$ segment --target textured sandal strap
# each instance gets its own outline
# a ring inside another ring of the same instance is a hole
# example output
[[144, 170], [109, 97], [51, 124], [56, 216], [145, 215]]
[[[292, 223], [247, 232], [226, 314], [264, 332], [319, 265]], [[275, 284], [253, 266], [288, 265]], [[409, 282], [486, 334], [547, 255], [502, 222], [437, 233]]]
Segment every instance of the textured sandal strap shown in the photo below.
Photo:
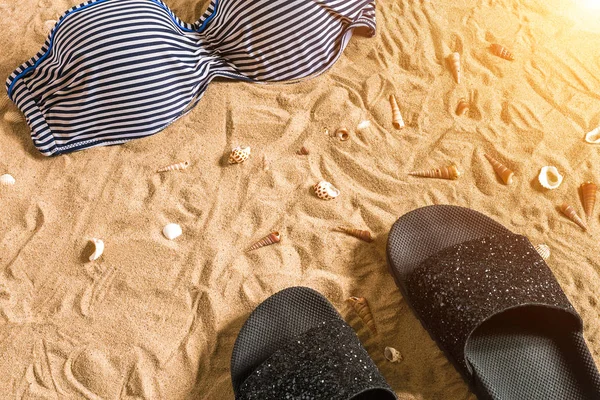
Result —
[[582, 321], [566, 297], [551, 271], [526, 237], [512, 234], [501, 234], [467, 242], [446, 248], [421, 263], [407, 279], [406, 286], [411, 304], [434, 339], [467, 377], [471, 375], [464, 356], [464, 349], [469, 337], [476, 328], [491, 317], [509, 309], [528, 306], [543, 307], [556, 310], [557, 316], [566, 317], [571, 323], [567, 329], [582, 330]]
[[327, 322], [300, 335], [277, 351], [255, 370], [243, 383], [237, 396], [237, 400], [314, 399], [349, 400], [370, 390], [381, 390], [380, 396], [372, 398], [385, 399], [395, 399], [396, 397], [359, 341], [353, 330], [342, 319], [334, 319]]

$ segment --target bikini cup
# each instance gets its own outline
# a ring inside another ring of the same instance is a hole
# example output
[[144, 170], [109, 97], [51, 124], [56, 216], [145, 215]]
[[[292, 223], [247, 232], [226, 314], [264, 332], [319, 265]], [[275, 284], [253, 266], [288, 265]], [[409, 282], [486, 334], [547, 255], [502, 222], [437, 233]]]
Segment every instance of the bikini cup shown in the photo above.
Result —
[[35, 146], [46, 157], [98, 146], [118, 144], [155, 134], [192, 109], [198, 102], [213, 78], [222, 77], [261, 83], [299, 80], [320, 74], [333, 65], [347, 44], [354, 28], [365, 27], [371, 36], [375, 34], [375, 0], [213, 0], [200, 20], [193, 24], [183, 23], [161, 0], [92, 0], [68, 10], [60, 19], [40, 52], [13, 72], [7, 80], [7, 93], [25, 115]]

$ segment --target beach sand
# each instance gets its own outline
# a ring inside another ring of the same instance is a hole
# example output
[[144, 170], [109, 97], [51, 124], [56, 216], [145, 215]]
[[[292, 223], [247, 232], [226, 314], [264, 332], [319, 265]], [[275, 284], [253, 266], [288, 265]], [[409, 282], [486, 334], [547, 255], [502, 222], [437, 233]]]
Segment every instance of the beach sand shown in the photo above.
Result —
[[[388, 273], [385, 256], [387, 233], [396, 218], [416, 208], [434, 204], [453, 204], [480, 210], [514, 231], [552, 248], [548, 264], [585, 323], [584, 333], [594, 358], [600, 363], [600, 219], [597, 211], [590, 220], [587, 233], [559, 213], [560, 204], [567, 201], [583, 216], [578, 186], [587, 180], [600, 181], [600, 147], [583, 142], [584, 134], [600, 124], [600, 33], [592, 31], [600, 10], [581, 10], [568, 2], [532, 0], [418, 2], [391, 0], [377, 2], [378, 28], [376, 38], [353, 37], [338, 63], [322, 76], [295, 85], [257, 85], [228, 81], [213, 82], [198, 107], [162, 132], [148, 139], [51, 158], [42, 157], [32, 144], [26, 124], [0, 120], [0, 172], [14, 175], [17, 185], [0, 188], [0, 398], [72, 399], [232, 399], [229, 360], [237, 333], [252, 309], [273, 293], [290, 286], [305, 285], [322, 292], [352, 326], [400, 399], [474, 399], [463, 380], [412, 314]], [[2, 0], [0, 76], [5, 77], [42, 47], [44, 23], [76, 4], [76, 0]], [[380, 333], [373, 336], [344, 301], [350, 296], [368, 297]], [[455, 162], [464, 173], [457, 182], [408, 177], [409, 171], [447, 165]], [[195, 21], [208, 5], [206, 0], [165, 0], [175, 13], [185, 21]], [[558, 189], [549, 192], [540, 186], [536, 176], [543, 165], [555, 165], [566, 179]], [[502, 184], [483, 155], [487, 152], [515, 171], [515, 182], [509, 186]], [[316, 199], [310, 187], [324, 178], [342, 192], [333, 202]], [[369, 229], [377, 238], [370, 244], [331, 230], [339, 225]], [[463, 80], [456, 85], [444, 59], [455, 50], [462, 55]], [[251, 158], [242, 165], [227, 166], [228, 153], [237, 145], [251, 145]], [[245, 248], [274, 230], [282, 233], [281, 243], [246, 254]], [[395, 93], [407, 126], [404, 130], [393, 129], [388, 95]], [[107, 246], [101, 259], [87, 263], [89, 238], [102, 238]], [[490, 43], [502, 43], [516, 55], [513, 63], [496, 57], [489, 52]], [[182, 225], [183, 235], [172, 242], [164, 238], [160, 230], [170, 221]], [[155, 169], [187, 159], [192, 165], [185, 171], [157, 174]], [[385, 346], [398, 348], [405, 360], [390, 364], [382, 357]], [[343, 143], [323, 132], [348, 127], [352, 139]], [[469, 114], [460, 118], [453, 113], [460, 97], [472, 102]], [[311, 151], [309, 156], [295, 155], [303, 144]], [[362, 120], [370, 120], [368, 129], [355, 129]], [[17, 110], [11, 102], [1, 113]]]

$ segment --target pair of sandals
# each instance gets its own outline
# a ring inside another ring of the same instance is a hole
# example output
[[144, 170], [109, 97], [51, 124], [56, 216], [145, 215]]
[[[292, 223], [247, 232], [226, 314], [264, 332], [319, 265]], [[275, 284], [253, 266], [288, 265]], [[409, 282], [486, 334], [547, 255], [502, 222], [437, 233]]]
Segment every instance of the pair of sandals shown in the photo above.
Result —
[[[407, 213], [395, 223], [389, 235], [387, 251], [390, 270], [402, 294], [424, 326], [480, 399], [509, 400], [600, 399], [600, 375], [582, 335], [582, 322], [544, 261], [525, 237], [515, 234], [481, 213], [465, 208], [453, 206], [430, 206]], [[275, 294], [258, 306], [241, 329], [234, 347], [231, 363], [232, 382], [237, 400], [302, 399], [362, 400], [371, 399], [396, 399], [396, 395], [386, 382], [351, 328], [323, 296], [309, 288], [293, 287]]]

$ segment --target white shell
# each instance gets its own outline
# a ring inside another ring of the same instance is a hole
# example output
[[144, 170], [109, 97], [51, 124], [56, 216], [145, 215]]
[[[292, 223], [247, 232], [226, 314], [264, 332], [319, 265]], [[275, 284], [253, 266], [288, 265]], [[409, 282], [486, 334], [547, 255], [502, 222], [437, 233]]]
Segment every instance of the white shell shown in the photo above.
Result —
[[597, 127], [591, 131], [586, 134], [585, 139], [586, 142], [592, 144], [599, 144], [600, 142], [600, 127]]
[[314, 190], [317, 196], [321, 199], [326, 200], [330, 200], [335, 198], [340, 195], [340, 191], [337, 189], [330, 183], [326, 181], [321, 181], [314, 186]]
[[101, 239], [93, 238], [89, 240], [94, 244], [94, 252], [90, 255], [89, 260], [90, 261], [94, 261], [98, 259], [103, 253], [104, 249], [104, 243]]
[[368, 128], [371, 126], [371, 122], [368, 120], [364, 120], [360, 122], [357, 127], [357, 130], [363, 130]]
[[402, 361], [403, 358], [399, 351], [394, 348], [390, 347], [385, 347], [384, 351], [384, 355], [387, 360], [393, 363], [397, 362]]
[[15, 184], [16, 182], [15, 178], [9, 174], [5, 174], [1, 176], [0, 177], [0, 185], [5, 186], [10, 186]]
[[538, 179], [540, 183], [544, 188], [549, 189], [555, 189], [559, 187], [562, 182], [563, 177], [558, 171], [556, 167], [550, 166], [544, 166], [541, 170]]
[[251, 153], [251, 148], [248, 146], [245, 147], [239, 146], [235, 148], [233, 148], [228, 161], [230, 165], [231, 164], [238, 164], [242, 163], [248, 159]]
[[167, 239], [172, 240], [173, 240], [178, 237], [182, 234], [182, 229], [179, 225], [174, 223], [170, 223], [163, 228], [163, 234]]
[[551, 253], [550, 250], [549, 246], [548, 246], [545, 244], [539, 244], [534, 247], [535, 249], [541, 257], [542, 259], [547, 260], [549, 259]]

